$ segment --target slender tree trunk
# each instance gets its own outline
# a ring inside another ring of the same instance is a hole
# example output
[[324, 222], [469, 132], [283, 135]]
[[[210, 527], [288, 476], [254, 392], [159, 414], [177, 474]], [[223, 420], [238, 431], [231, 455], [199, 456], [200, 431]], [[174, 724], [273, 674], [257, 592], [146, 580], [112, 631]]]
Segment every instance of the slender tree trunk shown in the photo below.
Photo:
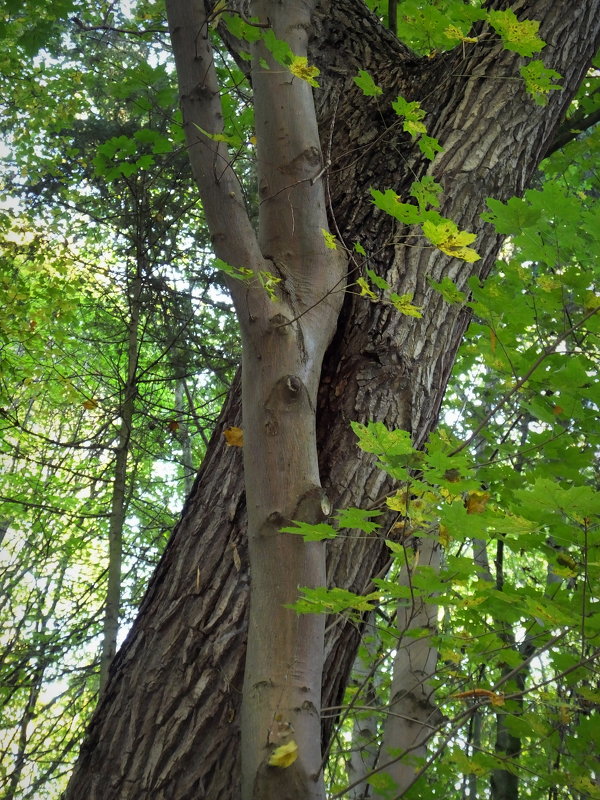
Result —
[[136, 394], [136, 377], [138, 354], [138, 335], [141, 300], [141, 262], [143, 255], [139, 251], [136, 268], [136, 273], [131, 280], [129, 291], [129, 317], [127, 337], [127, 373], [123, 387], [120, 408], [120, 422], [115, 457], [108, 536], [108, 576], [100, 664], [100, 691], [106, 685], [109, 669], [116, 652], [121, 601], [122, 538], [127, 506], [127, 470]]
[[185, 497], [187, 497], [191, 491], [194, 480], [194, 475], [192, 451], [192, 443], [187, 421], [186, 400], [186, 382], [185, 373], [177, 375], [178, 367], [176, 363], [175, 368], [175, 408], [178, 427], [177, 436], [182, 451], [181, 464], [183, 474], [183, 478]]
[[377, 628], [377, 617], [374, 610], [368, 614], [363, 630], [363, 644], [366, 654], [358, 652], [352, 671], [352, 680], [355, 690], [356, 705], [362, 707], [370, 707], [372, 711], [362, 711], [356, 714], [352, 732], [350, 755], [347, 768], [348, 782], [351, 788], [348, 793], [349, 800], [364, 800], [368, 797], [369, 787], [364, 777], [374, 769], [378, 754], [378, 732], [381, 710], [377, 707], [380, 703], [378, 688], [379, 683], [377, 671], [380, 640]]
[[[358, 451], [348, 422], [375, 419], [410, 431], [418, 447], [434, 427], [457, 348], [470, 317], [466, 308], [448, 304], [429, 285], [447, 275], [464, 291], [471, 276], [482, 280], [493, 267], [500, 239], [479, 218], [487, 195], [504, 200], [525, 189], [596, 49], [600, 22], [600, 2], [520, 2], [520, 15], [542, 20], [541, 36], [551, 43], [545, 64], [564, 75], [562, 92], [554, 92], [545, 108], [533, 105], [516, 78], [521, 59], [490, 42], [427, 60], [412, 58], [357, 0], [320, 3], [313, 21], [310, 61], [319, 62], [321, 90], [315, 90], [324, 161], [332, 164], [325, 188], [334, 233], [351, 249], [358, 239], [370, 257], [370, 266], [384, 276], [398, 294], [409, 293], [424, 310], [423, 320], [404, 317], [388, 307], [347, 294], [335, 334], [324, 359], [315, 403], [319, 475], [314, 468], [315, 451], [303, 454], [309, 469], [305, 483], [313, 507], [321, 484], [334, 507], [365, 506], [392, 487], [370, 457]], [[69, 800], [163, 800], [200, 798], [239, 799], [240, 707], [247, 624], [248, 584], [245, 498], [239, 451], [224, 446], [222, 427], [241, 423], [237, 380], [222, 413], [193, 491], [147, 591], [136, 622], [117, 656], [66, 795]], [[421, 240], [371, 205], [368, 188], [392, 188], [404, 198], [411, 183], [428, 172], [446, 187], [441, 213], [478, 235], [479, 263], [469, 266], [423, 246]], [[189, 150], [197, 173], [221, 165], [219, 203], [204, 205], [218, 255], [230, 263], [275, 270], [252, 245], [248, 221], [239, 213], [239, 187], [221, 169], [228, 159], [215, 143], [200, 142]], [[389, 558], [384, 543], [359, 536], [329, 545], [327, 582], [362, 592]], [[279, 377], [274, 369], [264, 375], [274, 390], [271, 398], [258, 394], [245, 424], [259, 425], [272, 401], [280, 435], [291, 441], [284, 423], [286, 403], [298, 417], [314, 395], [314, 380], [303, 363], [283, 361]], [[322, 705], [339, 705], [360, 637], [351, 625], [338, 619], [329, 628], [324, 650]], [[255, 577], [255, 562], [265, 553], [268, 571], [274, 568], [275, 525], [263, 522], [276, 509], [284, 519], [295, 514], [302, 492], [290, 481], [280, 504], [275, 491], [251, 509], [252, 579], [269, 586], [266, 574]], [[446, 148], [430, 165], [387, 109], [398, 93], [424, 102], [429, 130]], [[351, 80], [359, 68], [368, 69], [386, 91], [382, 98], [364, 98]], [[179, 27], [193, 31], [190, 61], [198, 67], [197, 34], [202, 29], [191, 4], [181, 2]], [[277, 570], [287, 570], [292, 553], [301, 557], [292, 574], [303, 579], [313, 552], [285, 542]], [[242, 725], [273, 717], [273, 691], [265, 694], [268, 712], [259, 710], [257, 699], [247, 698]], [[254, 731], [257, 746], [245, 755], [246, 786], [268, 738], [270, 725]], [[260, 481], [260, 438], [255, 438], [245, 454], [247, 476]], [[261, 659], [254, 640], [246, 694], [260, 681]], [[198, 82], [179, 59], [177, 66], [186, 103]], [[258, 308], [258, 333], [244, 332], [247, 347], [267, 337], [265, 308]], [[257, 619], [250, 631], [268, 648], [272, 637]], [[311, 704], [317, 701], [318, 689], [302, 676], [292, 690], [308, 685]], [[222, 238], [228, 229], [238, 234], [228, 253]], [[287, 597], [283, 578], [272, 596], [277, 603]], [[313, 723], [300, 724], [303, 742], [315, 731]], [[319, 370], [319, 344], [310, 355], [314, 371]], [[333, 721], [323, 722], [323, 738], [328, 742]], [[312, 772], [315, 750], [309, 746], [309, 766], [299, 765]], [[249, 352], [245, 369], [260, 369]], [[246, 299], [238, 293], [236, 301], [241, 317]], [[196, 123], [213, 132], [211, 118]], [[253, 395], [245, 374], [245, 401]], [[281, 612], [282, 637], [290, 627]], [[269, 115], [264, 107], [257, 116], [266, 123]], [[309, 568], [314, 581], [323, 568]], [[299, 374], [301, 386], [286, 379]], [[299, 717], [313, 718], [310, 706]], [[301, 326], [288, 326], [292, 338]]]
[[[395, 796], [401, 797], [414, 783], [425, 756], [427, 743], [441, 718], [433, 700], [433, 689], [430, 683], [437, 665], [437, 650], [431, 645], [430, 636], [410, 636], [416, 630], [429, 631], [432, 636], [437, 628], [437, 606], [427, 598], [413, 594], [411, 599], [399, 605], [396, 624], [400, 634], [393, 670], [389, 712], [385, 725], [383, 741], [377, 767], [389, 777], [389, 785], [385, 792], [372, 794], [377, 798], [388, 797], [391, 787]], [[419, 564], [413, 567], [409, 560], [417, 551], [417, 545], [406, 544], [407, 563], [401, 572], [399, 583], [411, 590], [414, 572], [421, 566], [428, 566], [438, 573], [440, 564], [440, 546], [436, 536], [429, 534], [419, 547]]]

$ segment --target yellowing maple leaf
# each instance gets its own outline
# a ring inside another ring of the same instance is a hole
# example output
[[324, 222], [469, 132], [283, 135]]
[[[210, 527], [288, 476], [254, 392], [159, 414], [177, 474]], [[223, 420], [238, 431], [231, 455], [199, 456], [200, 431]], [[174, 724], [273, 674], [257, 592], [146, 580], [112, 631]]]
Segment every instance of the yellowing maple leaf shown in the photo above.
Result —
[[316, 67], [308, 64], [307, 56], [295, 56], [289, 66], [289, 70], [297, 77], [309, 83], [311, 86], [318, 87], [319, 83], [314, 78], [320, 74], [320, 70]]
[[272, 753], [268, 761], [268, 765], [281, 768], [286, 768], [292, 765], [296, 760], [298, 756], [298, 745], [294, 740], [290, 740], [289, 742], [276, 748]]
[[335, 235], [328, 231], [323, 228], [320, 229], [322, 233], [326, 247], [333, 250], [337, 249], [337, 244]]
[[448, 529], [445, 525], [441, 524], [439, 526], [439, 541], [442, 547], [445, 549], [449, 546], [450, 542], [450, 535]]
[[465, 246], [475, 241], [476, 235], [465, 231], [459, 231], [456, 225], [450, 221], [450, 219], [438, 224], [428, 221], [423, 222], [423, 231], [426, 237], [440, 250], [448, 255], [459, 258], [469, 263], [472, 263], [480, 259], [479, 254], [474, 250]]
[[467, 514], [482, 513], [485, 509], [490, 498], [490, 494], [488, 492], [472, 491], [468, 493], [466, 502]]
[[377, 300], [377, 296], [369, 287], [368, 283], [366, 279], [361, 277], [357, 280], [356, 284], [361, 288], [360, 296], [365, 296], [373, 300]]
[[242, 447], [244, 442], [243, 441], [243, 430], [240, 428], [235, 426], [231, 426], [223, 431], [227, 446], [231, 446]]
[[424, 123], [418, 120], [414, 120], [406, 119], [403, 125], [403, 129], [412, 136], [416, 136], [427, 133], [427, 129]]
[[454, 25], [449, 25], [444, 31], [444, 35], [450, 39], [466, 43], [475, 43], [478, 41], [478, 37], [471, 37], [464, 34], [460, 28]]
[[412, 294], [408, 294], [398, 295], [393, 292], [390, 296], [390, 301], [399, 312], [404, 315], [420, 318], [422, 317], [421, 308], [412, 304]]

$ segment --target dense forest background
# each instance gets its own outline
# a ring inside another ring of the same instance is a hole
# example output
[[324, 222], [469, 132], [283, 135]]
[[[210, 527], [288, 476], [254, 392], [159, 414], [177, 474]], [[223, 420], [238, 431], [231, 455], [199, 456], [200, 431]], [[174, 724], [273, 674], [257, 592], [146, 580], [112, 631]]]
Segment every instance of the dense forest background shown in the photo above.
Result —
[[[238, 327], [228, 288], [228, 265], [216, 260], [187, 157], [175, 72], [163, 5], [149, 0], [84, 7], [73, 0], [8, 3], [0, 44], [2, 193], [0, 212], [1, 373], [0, 382], [0, 798], [55, 800], [62, 795], [115, 652], [123, 642], [215, 431], [233, 451], [242, 444], [234, 420], [218, 416], [241, 359]], [[367, 508], [337, 509], [327, 523], [296, 526], [308, 542], [355, 535], [387, 539], [390, 561], [362, 593], [338, 587], [306, 589], [295, 608], [343, 620], [361, 634], [361, 644], [340, 705], [322, 709], [332, 728], [324, 757], [329, 797], [396, 796], [377, 754], [393, 694], [393, 663], [407, 642], [425, 641], [437, 653], [434, 669], [423, 678], [436, 703], [424, 754], [412, 763], [419, 779], [405, 797], [599, 799], [600, 516], [598, 415], [600, 204], [600, 65], [594, 61], [523, 197], [488, 201], [485, 219], [505, 241], [491, 277], [458, 288], [451, 273], [430, 285], [447, 304], [473, 314], [453, 367], [436, 431], [415, 449], [406, 435], [377, 423], [377, 399], [371, 418], [354, 424], [356, 446], [373, 455], [395, 486]], [[366, 5], [416, 53], [426, 57], [470, 46], [481, 3], [371, 1]], [[217, 33], [225, 3], [210, 22], [228, 144], [252, 222], [257, 216], [252, 94], [240, 59], [235, 60]], [[398, 314], [419, 319], [426, 311], [413, 296], [398, 294], [370, 268], [367, 242], [349, 242], [357, 268], [342, 290], [362, 304], [383, 303]], [[558, 73], [529, 77], [529, 103], [542, 107], [561, 85]], [[395, 109], [409, 133], [435, 152], [418, 107]], [[416, 210], [435, 205], [437, 187], [421, 179], [411, 202]], [[381, 91], [367, 71], [356, 69], [357, 86], [375, 103]], [[469, 263], [475, 243], [457, 232], [450, 254]], [[441, 564], [429, 567], [416, 543], [434, 540], [442, 550]], [[390, 213], [389, 186], [378, 186], [372, 198]], [[400, 623], [396, 606], [429, 609]], [[277, 278], [266, 272], [260, 291], [277, 293]], [[533, 56], [536, 45], [516, 39], [522, 56]], [[292, 62], [294, 80], [316, 78]], [[242, 555], [234, 548], [227, 555], [236, 566]], [[210, 580], [199, 564], [195, 582]]]

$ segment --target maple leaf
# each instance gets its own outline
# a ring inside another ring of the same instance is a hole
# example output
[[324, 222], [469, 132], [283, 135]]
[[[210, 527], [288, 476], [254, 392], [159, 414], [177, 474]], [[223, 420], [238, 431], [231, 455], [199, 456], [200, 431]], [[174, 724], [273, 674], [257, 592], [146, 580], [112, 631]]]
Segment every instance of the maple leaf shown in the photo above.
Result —
[[319, 87], [318, 82], [314, 79], [320, 74], [320, 70], [317, 67], [309, 65], [307, 57], [303, 56], [295, 56], [289, 65], [289, 70], [295, 76], [305, 81], [314, 87]]
[[356, 281], [357, 285], [361, 288], [360, 296], [365, 296], [373, 300], [377, 300], [377, 296], [370, 288], [366, 279], [361, 277]]
[[440, 250], [450, 256], [459, 258], [467, 262], [471, 263], [480, 259], [479, 254], [474, 250], [465, 246], [475, 241], [476, 235], [465, 231], [460, 231], [456, 225], [448, 219], [438, 224], [428, 220], [423, 223], [423, 231], [426, 237]]
[[227, 446], [243, 447], [243, 430], [240, 428], [235, 426], [231, 426], [223, 431]]
[[271, 755], [268, 761], [268, 765], [281, 768], [286, 768], [292, 765], [296, 760], [298, 756], [298, 745], [294, 740], [290, 740], [289, 742], [276, 748]]
[[412, 294], [397, 295], [396, 293], [390, 293], [390, 301], [395, 308], [403, 315], [420, 318], [422, 317], [421, 308], [412, 304]]

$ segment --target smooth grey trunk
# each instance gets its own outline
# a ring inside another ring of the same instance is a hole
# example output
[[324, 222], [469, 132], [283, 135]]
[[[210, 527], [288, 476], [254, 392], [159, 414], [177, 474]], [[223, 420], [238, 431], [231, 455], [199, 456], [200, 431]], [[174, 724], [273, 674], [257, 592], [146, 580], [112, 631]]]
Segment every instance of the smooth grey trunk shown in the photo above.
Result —
[[[192, 323], [194, 315], [192, 300], [192, 286], [188, 285], [185, 290], [181, 292], [179, 314], [180, 318], [178, 328], [173, 328], [170, 333], [171, 341], [170, 360], [173, 370], [174, 380], [175, 420], [177, 425], [176, 436], [181, 448], [181, 466], [185, 497], [189, 497], [195, 478], [195, 472], [193, 460], [192, 438], [190, 434], [188, 421], [194, 413], [193, 403], [187, 383], [187, 378], [189, 370], [190, 352], [185, 340], [188, 326]], [[208, 444], [201, 425], [199, 431], [205, 443]], [[184, 336], [183, 346], [180, 340]]]
[[[248, 513], [247, 534], [251, 582], [249, 634], [241, 712], [242, 797], [246, 800], [281, 797], [322, 800], [325, 791], [320, 770], [320, 696], [323, 659], [324, 617], [298, 614], [285, 607], [297, 599], [299, 587], [325, 585], [325, 549], [323, 543], [309, 543], [279, 530], [294, 519], [317, 522], [328, 513], [327, 500], [321, 488], [316, 441], [315, 411], [322, 359], [335, 330], [342, 297], [337, 290], [345, 270], [345, 259], [327, 249], [321, 232], [328, 229], [318, 126], [311, 87], [278, 64], [261, 42], [254, 46], [252, 72], [257, 148], [257, 174], [260, 203], [257, 239], [238, 199], [239, 189], [227, 161], [228, 154], [212, 136], [223, 128], [206, 13], [201, 3], [194, 3], [194, 26], [189, 30], [189, 5], [170, 1], [168, 9], [191, 160], [217, 254], [234, 267], [253, 270], [255, 277], [244, 286], [232, 280], [230, 285], [242, 334], [242, 383], [244, 480]], [[288, 8], [272, 2], [255, 2], [250, 11], [299, 57], [306, 56], [313, 4], [304, 2]], [[269, 763], [274, 750], [285, 745], [296, 748], [297, 760], [285, 768]], [[241, 228], [233, 234], [218, 215], [233, 202]], [[279, 281], [277, 298], [268, 296], [260, 278], [267, 274]]]
[[[399, 584], [412, 592], [411, 599], [399, 604], [396, 622], [400, 637], [394, 662], [389, 707], [377, 768], [389, 777], [394, 797], [401, 797], [415, 782], [426, 755], [427, 744], [440, 720], [440, 714], [435, 705], [431, 680], [435, 672], [438, 654], [430, 639], [437, 629], [437, 607], [431, 599], [412, 593], [413, 577], [422, 565], [439, 572], [441, 549], [437, 535], [431, 532], [420, 541], [409, 542], [405, 545], [406, 563], [401, 569]], [[372, 792], [374, 798], [389, 798], [389, 787], [385, 793]], [[415, 637], [410, 634], [417, 631], [428, 632]]]
[[192, 443], [187, 422], [186, 403], [186, 380], [184, 375], [179, 375], [175, 374], [175, 409], [178, 426], [177, 437], [181, 446], [182, 454], [181, 462], [183, 473], [184, 489], [186, 498], [191, 491], [194, 481], [194, 473], [192, 453]]
[[[422, 320], [400, 316], [392, 308], [347, 294], [335, 334], [324, 359], [315, 407], [320, 481], [334, 507], [367, 506], [392, 486], [370, 457], [358, 451], [348, 422], [376, 420], [411, 431], [415, 443], [421, 446], [434, 426], [457, 349], [469, 319], [468, 309], [446, 303], [428, 282], [450, 276], [463, 291], [472, 275], [483, 280], [494, 265], [500, 239], [480, 218], [486, 195], [505, 200], [526, 188], [598, 46], [600, 1], [584, 0], [577, 4], [541, 0], [519, 3], [519, 15], [542, 20], [541, 36], [553, 44], [544, 51], [545, 64], [563, 74], [563, 92], [553, 92], [545, 109], [532, 104], [516, 77], [521, 58], [489, 43], [426, 59], [413, 58], [358, 0], [319, 3], [313, 23], [309, 62], [318, 62], [320, 88], [315, 93], [324, 160], [332, 162], [325, 187], [335, 233], [351, 249], [358, 239], [369, 255], [370, 265], [400, 293], [412, 293], [425, 312]], [[240, 800], [240, 709], [247, 628], [248, 578], [245, 499], [240, 453], [222, 443], [222, 428], [241, 423], [239, 385], [236, 381], [222, 414], [193, 491], [147, 591], [138, 618], [117, 657], [66, 795], [69, 800], [161, 800], [207, 798]], [[187, 123], [192, 165], [197, 178], [219, 174], [218, 197], [203, 203], [217, 255], [231, 264], [273, 270], [256, 243], [223, 145], [203, 138]], [[368, 188], [392, 188], [405, 199], [411, 183], [428, 172], [446, 186], [441, 213], [476, 235], [481, 261], [469, 266], [423, 246], [415, 233], [402, 228], [372, 205]], [[170, 0], [168, 7], [181, 94], [187, 116], [210, 133], [220, 130], [206, 101], [217, 95], [216, 81], [198, 98], [199, 74], [212, 80], [203, 61], [207, 46], [201, 37], [203, 4]], [[372, 576], [383, 568], [389, 556], [382, 540], [360, 536], [328, 544], [328, 583], [354, 591], [368, 591]], [[353, 624], [338, 618], [327, 627], [321, 697], [325, 708], [340, 705], [360, 637]], [[430, 134], [438, 137], [446, 149], [431, 165], [385, 110], [399, 92], [411, 100], [424, 100]], [[382, 98], [363, 98], [352, 79], [359, 68], [367, 69], [386, 90]], [[329, 717], [322, 722], [323, 741], [328, 743], [335, 721]], [[236, 304], [243, 310], [247, 299], [238, 286]], [[266, 732], [255, 732], [263, 749]]]
[[[311, 86], [293, 77], [271, 58], [265, 47], [259, 44], [252, 53], [259, 198], [259, 245], [272, 273], [282, 280], [278, 301], [274, 302], [260, 289], [248, 293], [245, 304], [237, 306], [243, 341], [242, 394], [244, 438], [244, 471], [248, 517], [248, 542], [251, 577], [250, 616], [241, 713], [242, 800], [274, 800], [281, 797], [300, 800], [324, 800], [325, 792], [321, 771], [320, 717], [325, 615], [299, 615], [285, 606], [297, 600], [300, 587], [325, 586], [325, 543], [309, 543], [279, 529], [295, 520], [321, 522], [330, 511], [319, 477], [315, 413], [322, 359], [334, 332], [341, 303], [341, 294], [332, 294], [343, 276], [344, 260], [326, 248], [321, 231], [328, 228], [323, 182], [317, 177], [323, 166]], [[266, 24], [300, 56], [306, 55], [312, 3], [289, 6], [271, 2], [254, 2], [251, 13]], [[269, 765], [269, 757], [276, 747], [297, 746], [298, 760], [286, 768]]]
[[140, 264], [141, 254], [138, 254], [138, 263], [129, 288], [129, 318], [127, 336], [127, 353], [126, 378], [123, 386], [119, 411], [120, 421], [115, 457], [108, 534], [108, 555], [107, 588], [103, 625], [100, 664], [100, 690], [102, 691], [106, 684], [110, 667], [116, 652], [121, 601], [122, 542], [127, 503], [127, 471], [136, 395], [136, 376], [139, 344], [138, 337], [141, 306], [141, 290], [142, 286]]
[[355, 705], [361, 710], [352, 712], [355, 716], [352, 730], [351, 749], [347, 767], [348, 783], [351, 787], [348, 792], [349, 800], [364, 800], [368, 797], [369, 787], [364, 777], [373, 770], [378, 756], [378, 733], [381, 714], [378, 686], [378, 668], [380, 664], [378, 653], [381, 642], [377, 627], [377, 618], [375, 610], [367, 615], [362, 634], [364, 652], [358, 652], [352, 671], [352, 682], [356, 688]]

